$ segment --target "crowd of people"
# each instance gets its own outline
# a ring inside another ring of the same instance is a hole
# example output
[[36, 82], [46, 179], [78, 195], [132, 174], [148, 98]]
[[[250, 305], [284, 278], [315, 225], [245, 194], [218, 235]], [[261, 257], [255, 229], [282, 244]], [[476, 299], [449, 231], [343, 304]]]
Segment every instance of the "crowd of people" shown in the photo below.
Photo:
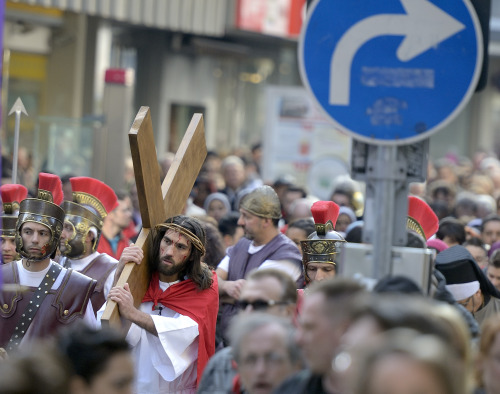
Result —
[[[210, 151], [182, 212], [151, 228], [151, 242], [144, 249], [134, 243], [142, 226], [133, 184], [128, 185], [128, 192], [116, 191], [99, 180], [88, 177], [39, 173], [36, 191], [19, 184], [0, 185], [3, 208], [1, 220], [2, 263], [0, 267], [0, 393], [198, 393], [461, 394], [497, 394], [500, 390], [500, 161], [493, 155], [479, 151], [471, 160], [451, 155], [429, 163], [427, 182], [409, 184], [408, 248], [431, 249], [429, 286], [423, 288], [416, 278], [398, 275], [376, 278], [343, 277], [339, 268], [344, 244], [363, 242], [363, 185], [343, 176], [335, 180], [330, 200], [321, 202], [288, 176], [267, 182], [260, 177], [260, 145], [255, 145], [249, 155], [234, 154], [223, 158]], [[128, 264], [146, 264], [147, 290], [141, 300], [134, 296], [130, 285], [118, 281]], [[102, 325], [102, 316], [110, 302], [116, 303], [121, 319], [122, 331]], [[158, 163], [165, 175], [171, 162], [170, 154]]]

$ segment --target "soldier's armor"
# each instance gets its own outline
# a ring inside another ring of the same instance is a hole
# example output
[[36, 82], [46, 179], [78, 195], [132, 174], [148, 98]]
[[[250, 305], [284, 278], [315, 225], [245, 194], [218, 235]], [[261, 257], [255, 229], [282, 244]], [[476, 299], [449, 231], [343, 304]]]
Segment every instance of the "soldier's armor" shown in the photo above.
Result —
[[99, 310], [106, 301], [104, 291], [104, 286], [107, 279], [113, 270], [117, 267], [118, 261], [107, 254], [101, 254], [90, 262], [81, 273], [97, 281], [97, 283], [91, 296], [91, 300], [95, 314]]
[[[58, 329], [84, 317], [88, 304], [96, 286], [97, 281], [68, 268], [58, 289], [51, 289], [40, 306], [28, 331], [29, 338], [42, 338], [55, 335]], [[2, 330], [0, 330], [0, 347], [4, 347], [11, 337], [36, 288], [30, 286], [26, 292], [16, 291], [0, 291], [0, 317]], [[19, 284], [19, 274], [16, 261], [0, 266], [4, 283]]]

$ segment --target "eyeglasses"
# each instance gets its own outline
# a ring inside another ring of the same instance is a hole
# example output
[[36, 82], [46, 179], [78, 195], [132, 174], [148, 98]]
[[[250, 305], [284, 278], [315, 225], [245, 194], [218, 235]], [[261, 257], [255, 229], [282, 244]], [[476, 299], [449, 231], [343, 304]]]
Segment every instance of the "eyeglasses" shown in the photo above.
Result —
[[287, 301], [283, 301], [265, 300], [259, 299], [251, 302], [242, 300], [241, 300], [236, 303], [236, 305], [239, 309], [243, 310], [247, 309], [248, 306], [251, 306], [253, 310], [260, 311], [264, 310], [272, 306], [279, 305], [285, 305], [290, 303]]

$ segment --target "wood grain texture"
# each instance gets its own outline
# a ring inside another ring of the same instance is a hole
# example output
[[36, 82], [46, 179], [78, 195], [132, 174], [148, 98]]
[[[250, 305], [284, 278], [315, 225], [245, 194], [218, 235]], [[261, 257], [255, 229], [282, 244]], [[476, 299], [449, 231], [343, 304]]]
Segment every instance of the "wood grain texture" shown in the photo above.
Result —
[[161, 178], [155, 145], [154, 136], [149, 107], [141, 107], [129, 133], [129, 140], [133, 164], [142, 221], [144, 228], [151, 228], [166, 219], [163, 207], [163, 201], [161, 187]]
[[[204, 126], [202, 114], [194, 114], [176, 154], [169, 170], [162, 184], [162, 191], [164, 208], [167, 218], [180, 213], [185, 204], [195, 182], [197, 175], [201, 169], [207, 154], [204, 130]], [[197, 174], [193, 178], [192, 174]], [[181, 206], [180, 210], [177, 208]]]
[[[151, 231], [155, 225], [163, 222], [168, 218], [182, 212], [195, 181], [206, 157], [207, 153], [204, 131], [203, 117], [200, 113], [194, 115], [182, 140], [173, 162], [162, 185], [159, 171], [149, 107], [141, 107], [136, 117], [129, 133], [129, 138], [136, 182], [143, 227], [135, 244], [144, 250], [144, 258], [141, 264], [127, 263], [116, 285], [121, 286], [128, 282], [134, 298], [134, 306], [139, 307], [149, 284], [149, 275], [147, 264], [152, 236]], [[130, 323], [120, 319], [118, 307], [115, 302], [108, 301], [107, 306], [102, 316], [101, 321], [104, 326], [111, 326], [128, 330]]]

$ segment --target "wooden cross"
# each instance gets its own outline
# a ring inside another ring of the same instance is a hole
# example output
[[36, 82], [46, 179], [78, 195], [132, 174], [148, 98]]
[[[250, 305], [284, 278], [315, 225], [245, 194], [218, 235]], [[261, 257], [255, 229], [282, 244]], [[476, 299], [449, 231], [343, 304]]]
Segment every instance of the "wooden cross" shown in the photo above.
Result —
[[[144, 255], [143, 262], [139, 265], [131, 262], [126, 264], [115, 286], [121, 286], [128, 283], [134, 299], [135, 306], [139, 307], [149, 285], [149, 279], [147, 265], [149, 254], [149, 247], [152, 240], [151, 229], [168, 218], [181, 213], [190, 193], [207, 154], [204, 130], [203, 118], [201, 114], [194, 114], [179, 147], [172, 164], [160, 188], [160, 175], [149, 107], [142, 106], [139, 111], [129, 133], [129, 139], [142, 221], [142, 229], [135, 244], [143, 249]], [[119, 328], [127, 329], [130, 323], [121, 322], [117, 304], [109, 300], [101, 319], [102, 324]]]

